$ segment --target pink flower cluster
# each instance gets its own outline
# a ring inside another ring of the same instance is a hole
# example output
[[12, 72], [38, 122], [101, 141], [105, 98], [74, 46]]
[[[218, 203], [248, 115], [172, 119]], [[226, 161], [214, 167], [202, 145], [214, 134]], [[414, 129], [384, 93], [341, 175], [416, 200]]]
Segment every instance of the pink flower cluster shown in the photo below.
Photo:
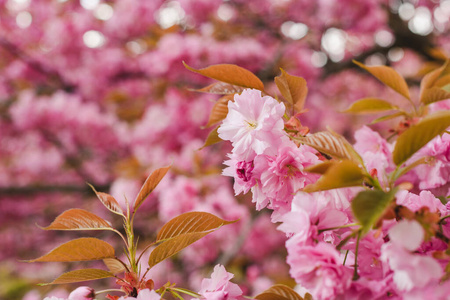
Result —
[[[351, 210], [351, 201], [363, 187], [345, 188], [309, 193], [300, 191], [307, 185], [317, 181], [318, 176], [305, 172], [304, 168], [320, 162], [319, 153], [310, 147], [302, 145], [298, 146], [286, 136], [283, 126], [284, 105], [269, 96], [262, 97], [260, 92], [255, 90], [245, 90], [228, 103], [229, 113], [218, 130], [220, 138], [231, 141], [233, 148], [222, 174], [234, 178], [235, 194], [251, 192], [257, 210], [267, 207], [273, 211], [272, 222], [281, 222], [278, 229], [286, 233], [287, 262], [290, 267], [290, 273], [300, 287], [313, 295], [315, 299], [419, 299], [414, 295], [422, 295], [433, 289], [437, 299], [445, 299], [442, 290], [448, 291], [448, 284], [441, 284], [448, 258], [437, 259], [437, 254], [446, 249], [446, 245], [439, 238], [426, 236], [427, 221], [416, 221], [411, 214], [425, 218], [444, 217], [450, 214], [450, 209], [431, 192], [423, 188], [448, 187], [450, 179], [446, 171], [450, 146], [447, 133], [433, 140], [405, 164], [425, 156], [432, 157], [431, 162], [422, 165], [399, 179], [413, 185], [417, 193], [399, 189], [396, 195], [396, 204], [409, 212], [410, 219], [385, 219], [377, 231], [371, 231], [357, 241], [352, 238], [341, 244], [358, 226]], [[394, 146], [368, 127], [363, 127], [355, 133], [355, 148], [362, 158], [366, 169], [377, 178], [382, 186], [389, 187], [389, 173], [396, 169], [391, 157]], [[449, 197], [449, 189], [442, 189], [438, 196]], [[447, 222], [440, 223], [446, 233]]]

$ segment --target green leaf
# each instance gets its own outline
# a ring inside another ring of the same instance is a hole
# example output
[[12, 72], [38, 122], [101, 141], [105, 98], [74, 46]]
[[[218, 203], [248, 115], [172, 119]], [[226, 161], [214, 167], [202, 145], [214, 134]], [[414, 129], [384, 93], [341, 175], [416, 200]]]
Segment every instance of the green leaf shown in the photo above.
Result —
[[450, 93], [450, 84], [448, 84], [444, 86], [441, 88], [445, 91]]
[[361, 169], [355, 162], [348, 160], [343, 160], [329, 166], [324, 174], [316, 183], [307, 186], [302, 190], [309, 193], [313, 192], [333, 189], [345, 187], [358, 186], [362, 186], [363, 182], [364, 176]]
[[51, 251], [47, 254], [39, 258], [27, 261], [28, 262], [65, 262], [84, 261], [99, 260], [107, 258], [114, 258], [115, 256], [114, 248], [108, 243], [98, 239], [94, 238], [80, 238], [65, 243], [57, 247]]
[[379, 190], [373, 190], [363, 191], [358, 194], [352, 201], [351, 205], [353, 213], [355, 217], [361, 225], [363, 234], [367, 233], [379, 220], [383, 215], [386, 209], [393, 201], [395, 197], [396, 190], [395, 189], [387, 193], [383, 191]]
[[335, 160], [328, 160], [306, 168], [305, 167], [304, 171], [312, 173], [321, 174], [323, 175], [324, 174], [329, 170], [329, 168], [337, 164], [339, 162]]
[[65, 284], [72, 283], [102, 279], [111, 277], [115, 276], [113, 274], [107, 271], [99, 269], [81, 269], [79, 270], [71, 271], [63, 274], [51, 282], [50, 283], [40, 284], [41, 285]]
[[109, 223], [100, 217], [88, 211], [81, 209], [69, 209], [60, 215], [47, 227], [41, 229], [48, 230], [113, 230]]
[[168, 167], [163, 167], [156, 170], [151, 173], [148, 177], [141, 188], [136, 198], [134, 207], [134, 211], [136, 211], [145, 200], [152, 191], [156, 188], [159, 183], [167, 173], [171, 166], [166, 166]]
[[438, 111], [426, 117], [416, 124], [412, 126], [402, 133], [397, 139], [393, 153], [393, 160], [396, 165], [400, 165], [436, 136], [444, 132], [450, 125], [450, 111]]
[[174, 255], [183, 249], [202, 238], [213, 231], [209, 231], [207, 232], [195, 232], [182, 234], [175, 237], [166, 241], [159, 245], [151, 252], [148, 263], [150, 268], [151, 268], [160, 262]]
[[408, 99], [410, 99], [409, 89], [405, 80], [400, 74], [390, 67], [384, 66], [367, 66], [357, 61], [353, 60], [354, 63], [367, 71], [383, 83], [391, 88], [395, 91], [403, 96]]
[[303, 298], [296, 292], [291, 288], [285, 285], [280, 284], [276, 284], [263, 292], [257, 295], [254, 299], [263, 300], [301, 300], [312, 299], [311, 295], [306, 293], [305, 298]]
[[247, 88], [253, 88], [264, 92], [264, 86], [262, 82], [258, 77], [248, 70], [233, 64], [222, 64], [214, 65], [201, 69], [195, 69], [189, 66], [183, 62], [184, 66], [191, 71], [216, 80], [235, 85]]
[[106, 193], [101, 192], [97, 192], [93, 185], [88, 184], [95, 193], [98, 198], [107, 209], [114, 213], [119, 215], [124, 216], [123, 211], [117, 201], [114, 197]]
[[396, 173], [394, 175], [393, 173], [392, 180], [394, 181], [396, 180], [414, 168], [419, 165], [424, 164], [430, 163], [434, 159], [431, 157], [427, 156], [419, 159], [403, 168], [398, 169]]
[[377, 113], [385, 111], [394, 110], [398, 109], [398, 107], [384, 100], [376, 98], [364, 98], [353, 103], [349, 108], [342, 112], [358, 114], [368, 114]]
[[294, 107], [295, 111], [300, 111], [303, 109], [308, 91], [306, 80], [304, 78], [291, 75], [286, 72], [282, 69], [281, 70], [282, 75], [275, 77], [275, 82], [283, 97]]
[[194, 233], [209, 232], [218, 228], [224, 225], [235, 223], [237, 221], [227, 221], [220, 218], [210, 213], [204, 212], [188, 212], [180, 215], [172, 219], [164, 225], [160, 230], [157, 235], [157, 242], [163, 241], [183, 234], [190, 233]]
[[219, 127], [218, 125], [217, 127], [212, 130], [208, 135], [206, 140], [204, 144], [199, 150], [200, 150], [208, 146], [221, 142], [222, 140], [219, 136], [217, 131]]

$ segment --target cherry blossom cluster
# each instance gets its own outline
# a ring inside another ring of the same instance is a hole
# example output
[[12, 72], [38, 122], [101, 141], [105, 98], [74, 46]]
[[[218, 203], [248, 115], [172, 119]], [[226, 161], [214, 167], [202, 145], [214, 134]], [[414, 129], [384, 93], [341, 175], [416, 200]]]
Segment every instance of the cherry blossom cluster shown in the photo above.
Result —
[[[431, 296], [435, 299], [446, 299], [450, 286], [450, 282], [444, 279], [449, 258], [441, 254], [447, 250], [449, 223], [444, 220], [450, 213], [450, 207], [444, 204], [450, 195], [450, 135], [446, 133], [435, 138], [411, 158], [411, 162], [428, 156], [432, 161], [420, 165], [398, 180], [411, 186], [408, 190], [400, 189], [395, 196], [397, 205], [408, 212], [410, 216], [415, 214], [424, 218], [422, 223], [403, 214], [403, 218], [386, 218], [377, 230], [372, 230], [360, 239], [350, 239], [352, 230], [358, 226], [351, 210], [351, 201], [362, 188], [344, 188], [308, 193], [301, 191], [305, 186], [317, 181], [319, 175], [306, 172], [305, 169], [327, 159], [322, 154], [307, 145], [299, 145], [289, 138], [284, 128], [285, 105], [268, 96], [262, 96], [260, 91], [247, 89], [228, 103], [229, 113], [218, 130], [219, 137], [232, 143], [233, 147], [226, 164], [223, 174], [234, 178], [234, 189], [236, 194], [251, 192], [257, 210], [267, 207], [272, 210], [272, 222], [282, 222], [277, 228], [286, 233], [287, 262], [290, 267], [290, 274], [295, 280], [300, 290], [309, 292], [317, 299], [423, 299]], [[362, 158], [367, 169], [376, 176], [381, 185], [388, 186], [389, 180], [388, 176], [395, 168], [392, 158], [393, 144], [388, 142], [375, 131], [365, 126], [355, 132], [355, 142], [354, 147]], [[437, 217], [444, 233], [444, 237], [430, 236], [433, 219]]]
[[[224, 63], [238, 64], [262, 76], [264, 82], [271, 80], [280, 68], [307, 78], [309, 90], [308, 112], [301, 121], [314, 131], [323, 130], [327, 124], [339, 133], [353, 132], [365, 121], [334, 113], [365, 95], [390, 95], [375, 82], [348, 68], [347, 59], [382, 48], [378, 54], [364, 57], [373, 62], [388, 61], [413, 79], [425, 59], [439, 59], [439, 55], [425, 53], [422, 49], [399, 43], [405, 36], [395, 37], [425, 18], [434, 30], [429, 36], [413, 33], [414, 45], [449, 49], [448, 22], [441, 22], [449, 16], [448, 1], [290, 1], [194, 0], [164, 1], [117, 0], [107, 1], [0, 0], [0, 171], [0, 258], [13, 287], [24, 279], [30, 283], [23, 291], [0, 296], [7, 298], [21, 297], [26, 289], [28, 299], [43, 298], [34, 286], [35, 282], [48, 280], [64, 269], [60, 265], [37, 272], [37, 266], [25, 266], [17, 261], [33, 256], [38, 250], [54, 248], [57, 234], [37, 234], [35, 224], [43, 225], [67, 208], [93, 206], [86, 181], [112, 194], [123, 204], [135, 195], [151, 168], [171, 163], [176, 166], [148, 206], [148, 218], [135, 221], [142, 234], [153, 232], [161, 220], [166, 221], [177, 214], [192, 210], [209, 211], [225, 218], [243, 220], [193, 245], [181, 254], [182, 270], [170, 262], [154, 270], [155, 281], [164, 282], [169, 272], [178, 283], [186, 282], [198, 290], [207, 271], [219, 262], [231, 264], [242, 272], [235, 276], [245, 294], [254, 294], [265, 289], [277, 280], [286, 281], [288, 276], [284, 258], [278, 249], [286, 242], [284, 234], [275, 230], [267, 211], [255, 212], [245, 196], [234, 199], [231, 181], [220, 177], [222, 160], [229, 148], [210, 147], [200, 150], [208, 133], [202, 126], [208, 123], [208, 113], [216, 96], [200, 96], [185, 89], [205, 85], [205, 78], [188, 73], [181, 62], [196, 66]], [[283, 106], [272, 101], [250, 120], [266, 124], [253, 133], [242, 142], [229, 137], [236, 149], [230, 154], [225, 174], [235, 177], [235, 192], [244, 194], [252, 189], [257, 208], [269, 207], [274, 210], [272, 220], [281, 221], [296, 200], [295, 192], [319, 178], [302, 170], [321, 161], [315, 151], [307, 146], [295, 147], [283, 132], [284, 122], [265, 115], [266, 111], [282, 115]], [[419, 166], [408, 173], [408, 181], [423, 181], [423, 189], [445, 189], [446, 168], [445, 139], [439, 145], [416, 155], [436, 156], [434, 167]], [[56, 288], [47, 295], [67, 297], [67, 291]], [[242, 245], [234, 247], [232, 236], [241, 234]], [[383, 164], [377, 167], [379, 177], [390, 168]], [[401, 22], [405, 27], [388, 25], [389, 18]], [[236, 255], [234, 262], [225, 254], [230, 251]], [[101, 208], [93, 207], [95, 212], [102, 216]], [[223, 136], [233, 132], [221, 129]], [[371, 163], [379, 163], [375, 155]], [[286, 186], [283, 178], [290, 178]], [[403, 14], [409, 8], [410, 16]]]

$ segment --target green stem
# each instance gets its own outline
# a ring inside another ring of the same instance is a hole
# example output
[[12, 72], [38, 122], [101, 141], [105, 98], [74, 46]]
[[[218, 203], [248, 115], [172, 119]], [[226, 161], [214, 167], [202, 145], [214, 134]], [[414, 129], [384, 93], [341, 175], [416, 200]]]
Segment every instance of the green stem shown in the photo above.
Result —
[[117, 230], [116, 229], [112, 229], [112, 231], [116, 233], [121, 237], [124, 242], [126, 246], [127, 247], [128, 247], [128, 243], [124, 236]]
[[156, 244], [156, 242], [154, 242], [145, 247], [143, 251], [141, 253], [136, 262], [137, 263], [139, 263], [140, 259], [141, 259], [143, 254], [152, 246]]
[[349, 251], [350, 250], [347, 250], [344, 258], [343, 265], [345, 266]]
[[95, 292], [95, 294], [96, 296], [103, 293], [116, 292], [121, 292], [126, 294], [126, 292], [120, 289], [104, 289], [106, 290], [102, 290]]
[[170, 290], [169, 288], [169, 291], [174, 297], [179, 299], [184, 300], [184, 298], [182, 297], [171, 288]]
[[356, 231], [352, 233], [341, 241], [336, 247], [337, 250], [339, 250], [352, 238], [357, 235], [359, 231]]
[[181, 288], [174, 288], [176, 287], [170, 289], [189, 295], [197, 298], [201, 297], [200, 296], [200, 295], [194, 292]]
[[362, 230], [358, 231], [358, 235], [356, 243], [355, 254], [354, 270], [353, 279], [354, 281], [358, 279], [359, 279], [358, 270], [357, 272], [358, 261], [357, 263], [359, 248], [359, 244], [361, 236], [361, 231]]
[[356, 226], [359, 224], [353, 223], [351, 224], [350, 224], [334, 227], [322, 229], [318, 231], [319, 234], [325, 232], [325, 231], [334, 230], [338, 229], [352, 227], [352, 226]]
[[442, 217], [439, 221], [440, 225], [445, 219], [450, 218], [450, 215], [449, 215]]

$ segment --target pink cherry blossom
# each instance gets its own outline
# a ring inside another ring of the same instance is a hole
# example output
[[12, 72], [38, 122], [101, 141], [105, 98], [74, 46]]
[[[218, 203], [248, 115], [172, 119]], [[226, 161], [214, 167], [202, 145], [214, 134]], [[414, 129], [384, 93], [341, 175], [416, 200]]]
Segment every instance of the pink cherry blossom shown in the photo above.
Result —
[[424, 235], [422, 226], [415, 221], [402, 220], [388, 231], [391, 241], [382, 246], [381, 260], [385, 263], [387, 263], [389, 267], [394, 273], [393, 279], [396, 286], [399, 291], [410, 291], [414, 288], [419, 288], [424, 287], [428, 284], [438, 281], [443, 276], [443, 271], [439, 263], [431, 257], [412, 253], [410, 252], [417, 249], [423, 241]]
[[81, 286], [83, 287], [79, 287], [73, 291], [69, 294], [69, 300], [91, 300], [95, 298], [95, 293], [94, 289], [91, 288], [86, 286]]
[[287, 262], [291, 267], [290, 272], [291, 276], [295, 279], [297, 283], [306, 288], [312, 294], [314, 298], [319, 300], [336, 299], [337, 296], [342, 295], [351, 284], [351, 274], [352, 270], [342, 265], [339, 253], [333, 246], [327, 243], [320, 242], [316, 245], [304, 245], [296, 243], [294, 239], [291, 239], [286, 242], [286, 247], [288, 251]]
[[238, 285], [229, 281], [235, 276], [231, 273], [227, 272], [223, 265], [216, 265], [210, 279], [205, 278], [202, 282], [201, 286], [201, 290], [198, 292], [204, 297], [201, 299], [212, 300], [233, 300], [240, 299], [242, 292]]
[[247, 193], [256, 183], [256, 179], [260, 177], [255, 174], [253, 161], [240, 161], [236, 159], [237, 155], [233, 153], [227, 155], [230, 159], [225, 161], [224, 164], [228, 166], [223, 170], [222, 174], [226, 176], [234, 177], [234, 183], [233, 187], [236, 195], [243, 193]]
[[284, 104], [278, 102], [274, 99], [268, 96], [262, 97], [260, 91], [252, 89], [246, 89], [239, 95], [235, 95], [234, 101], [228, 101], [228, 114], [218, 130], [220, 138], [231, 141], [233, 145], [233, 151], [241, 161], [251, 161], [256, 155], [267, 154], [273, 154], [281, 143], [284, 136], [283, 127], [284, 129], [283, 117], [285, 110]]
[[448, 209], [443, 205], [441, 201], [437, 198], [429, 191], [421, 191], [419, 195], [403, 190], [400, 190], [396, 195], [396, 201], [398, 205], [402, 205], [407, 207], [413, 211], [417, 211], [423, 207], [427, 207], [432, 212], [439, 212], [443, 215], [448, 215]]
[[304, 168], [315, 164], [320, 161], [312, 148], [305, 146], [298, 148], [292, 143], [287, 145], [279, 147], [278, 152], [276, 156], [259, 155], [255, 158], [254, 163], [255, 167], [254, 172], [260, 175], [260, 179], [257, 185], [252, 188], [253, 193], [253, 200], [256, 204], [258, 211], [270, 203], [269, 207], [277, 212], [277, 214], [282, 214], [288, 211], [295, 193], [307, 185], [316, 181], [318, 177], [317, 175], [305, 172]]

